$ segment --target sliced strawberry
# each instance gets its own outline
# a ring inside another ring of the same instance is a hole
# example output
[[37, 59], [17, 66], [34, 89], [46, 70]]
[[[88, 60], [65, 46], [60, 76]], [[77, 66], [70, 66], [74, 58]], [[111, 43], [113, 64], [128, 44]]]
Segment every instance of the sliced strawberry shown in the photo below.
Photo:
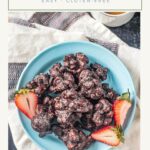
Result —
[[114, 112], [114, 117], [115, 123], [117, 126], [121, 126], [123, 125], [127, 115], [128, 111], [132, 104], [130, 98], [130, 93], [128, 92], [123, 94], [122, 95], [122, 96], [114, 102], [113, 108]]
[[15, 96], [15, 103], [19, 110], [25, 114], [28, 118], [32, 119], [32, 118], [35, 114], [35, 110], [37, 106], [38, 102], [38, 98], [36, 94], [31, 91], [27, 89], [22, 89], [20, 90], [19, 90]]
[[99, 141], [112, 146], [117, 146], [122, 142], [124, 141], [123, 137], [123, 133], [121, 129], [122, 128], [119, 128], [111, 126], [106, 126], [108, 127], [105, 127], [99, 130], [94, 132], [94, 133], [91, 134], [91, 137], [95, 140]]

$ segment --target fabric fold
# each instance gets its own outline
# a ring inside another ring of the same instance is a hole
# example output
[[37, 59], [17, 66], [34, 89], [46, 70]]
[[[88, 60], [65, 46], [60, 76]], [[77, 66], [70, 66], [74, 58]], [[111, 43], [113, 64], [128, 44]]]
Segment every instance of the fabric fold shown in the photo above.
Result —
[[[140, 96], [140, 51], [136, 49], [129, 46], [121, 40], [113, 33], [107, 28], [99, 22], [90, 17], [87, 13], [72, 13], [66, 13], [66, 16], [63, 16], [64, 13], [51, 13], [41, 14], [43, 15], [40, 19], [40, 13], [35, 13], [28, 16], [26, 20], [30, 25], [26, 25], [17, 23], [12, 20], [10, 21], [9, 26], [10, 31], [9, 34], [9, 46], [8, 50], [9, 58], [9, 93], [12, 93], [14, 90], [19, 77], [21, 73], [27, 62], [31, 60], [34, 56], [42, 50], [51, 45], [57, 43], [66, 41], [75, 40], [91, 41], [104, 46], [109, 49], [118, 56], [128, 69], [132, 77], [136, 91], [138, 96]], [[25, 133], [17, 115], [17, 110], [12, 100], [9, 105], [9, 117], [8, 119], [14, 142], [18, 150], [40, 150], [28, 137]], [[126, 143], [119, 147], [119, 150], [139, 150], [140, 124], [140, 111], [138, 108], [133, 123], [126, 138]], [[56, 14], [58, 20], [54, 20]], [[35, 28], [30, 27], [32, 24]], [[135, 132], [136, 134], [136, 139], [135, 136]]]

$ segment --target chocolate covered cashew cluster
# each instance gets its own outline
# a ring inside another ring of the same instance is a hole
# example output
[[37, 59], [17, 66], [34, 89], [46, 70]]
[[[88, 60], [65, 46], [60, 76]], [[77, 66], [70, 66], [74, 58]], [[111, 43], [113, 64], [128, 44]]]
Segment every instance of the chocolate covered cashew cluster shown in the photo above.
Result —
[[109, 84], [104, 82], [107, 78], [109, 70], [100, 64], [96, 63], [89, 64], [89, 59], [85, 54], [81, 53], [77, 53], [75, 54], [69, 54], [64, 57], [63, 63], [56, 63], [49, 69], [49, 73], [42, 73], [38, 75], [31, 81], [26, 85], [27, 88], [34, 91], [38, 95], [39, 99], [39, 103], [36, 109], [36, 115], [32, 118], [31, 123], [33, 129], [37, 131], [41, 137], [45, 136], [47, 134], [55, 133], [66, 145], [68, 148], [68, 150], [82, 150], [87, 148], [93, 141], [90, 135], [84, 133], [83, 129], [92, 132], [102, 127], [110, 125], [113, 123], [113, 110], [112, 105], [114, 101], [118, 95], [115, 90], [109, 87]]

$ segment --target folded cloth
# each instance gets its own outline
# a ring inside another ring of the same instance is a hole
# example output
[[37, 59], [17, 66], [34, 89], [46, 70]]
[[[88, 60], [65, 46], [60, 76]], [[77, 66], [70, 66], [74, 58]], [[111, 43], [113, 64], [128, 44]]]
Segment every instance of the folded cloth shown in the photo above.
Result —
[[[45, 13], [35, 13], [26, 20], [22, 20], [15, 17], [11, 16], [9, 20], [10, 21], [9, 26], [10, 31], [9, 38], [9, 66], [9, 93], [13, 91], [17, 82], [19, 76], [21, 72], [19, 68], [23, 69], [27, 62], [40, 51], [50, 45], [55, 43], [72, 40], [82, 40], [91, 41], [102, 45], [106, 47], [116, 54], [126, 66], [131, 74], [136, 90], [138, 96], [140, 96], [139, 90], [140, 74], [140, 68], [139, 64], [140, 51], [134, 48], [130, 47], [122, 41], [114, 34], [108, 29], [99, 22], [98, 22], [89, 16], [88, 13]], [[38, 150], [39, 148], [31, 142], [24, 132], [16, 114], [17, 113], [12, 100], [9, 104], [9, 123], [13, 138], [16, 146], [18, 150], [28, 150], [29, 148], [33, 150]], [[139, 122], [139, 107], [138, 109], [132, 127], [129, 132], [126, 139], [126, 143], [118, 148], [121, 150], [139, 150], [139, 135], [140, 131]], [[60, 20], [54, 20], [58, 18]], [[58, 22], [60, 23], [58, 26]]]

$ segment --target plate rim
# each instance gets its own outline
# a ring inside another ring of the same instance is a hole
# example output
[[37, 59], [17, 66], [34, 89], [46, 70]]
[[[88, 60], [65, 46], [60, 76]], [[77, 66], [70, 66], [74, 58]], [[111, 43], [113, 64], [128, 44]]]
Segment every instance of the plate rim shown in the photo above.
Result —
[[[76, 40], [72, 40], [74, 41], [57, 42], [59, 43], [52, 44], [49, 46], [43, 49], [34, 56], [27, 64], [23, 70], [20, 76], [16, 86], [16, 91], [18, 90], [22, 79], [29, 66], [37, 59], [38, 59], [39, 56], [45, 53], [51, 49], [55, 47], [67, 44], [77, 43], [78, 44], [89, 44], [102, 49], [106, 51], [108, 53], [113, 57], [118, 60], [123, 67], [126, 71], [126, 72], [131, 79], [133, 88], [134, 105], [132, 111], [131, 115], [129, 119], [126, 127], [124, 132], [126, 135], [133, 122], [134, 116], [135, 118], [136, 106], [137, 101], [136, 98], [136, 94], [134, 85], [133, 80], [130, 74], [130, 73], [125, 65], [115, 54], [105, 47], [101, 45], [88, 41]], [[19, 110], [20, 109], [17, 109], [17, 113], [19, 117], [19, 120], [22, 126], [24, 131], [28, 136], [28, 138], [32, 141], [40, 148], [46, 150], [46, 149], [41, 146], [37, 141], [36, 143], [36, 140], [31, 137], [31, 136], [26, 130], [23, 123], [22, 124], [21, 118], [21, 114]], [[108, 145], [108, 150], [111, 146]]]

